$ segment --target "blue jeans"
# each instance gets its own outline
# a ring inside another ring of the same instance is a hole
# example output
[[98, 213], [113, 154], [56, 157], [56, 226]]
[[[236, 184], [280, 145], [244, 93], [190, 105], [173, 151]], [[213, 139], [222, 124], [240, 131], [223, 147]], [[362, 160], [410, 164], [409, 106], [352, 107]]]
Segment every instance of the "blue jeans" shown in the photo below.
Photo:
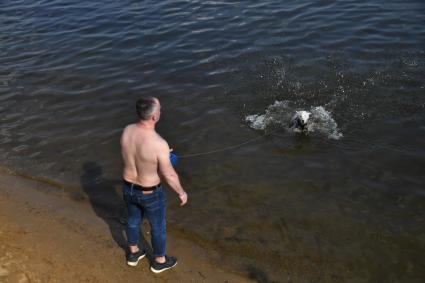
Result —
[[128, 213], [128, 218], [126, 230], [128, 245], [137, 245], [139, 241], [140, 225], [144, 216], [146, 216], [151, 227], [151, 240], [154, 256], [157, 257], [165, 256], [166, 252], [166, 223], [165, 219], [166, 205], [166, 196], [162, 186], [155, 189], [153, 193], [147, 194], [143, 194], [143, 192], [133, 187], [132, 184], [124, 182], [123, 194], [123, 198], [126, 204]]

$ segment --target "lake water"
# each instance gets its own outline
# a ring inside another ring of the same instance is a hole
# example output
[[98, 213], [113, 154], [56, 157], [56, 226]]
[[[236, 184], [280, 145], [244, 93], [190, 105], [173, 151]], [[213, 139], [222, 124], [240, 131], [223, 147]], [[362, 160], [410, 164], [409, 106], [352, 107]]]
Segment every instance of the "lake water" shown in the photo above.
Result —
[[[163, 111], [158, 130], [181, 157], [177, 169], [190, 198], [188, 206], [180, 209], [175, 195], [169, 191], [169, 230], [221, 254], [221, 267], [240, 271], [261, 282], [423, 282], [425, 274], [425, 3], [421, 1], [330, 1], [160, 1], [2, 0], [0, 6], [0, 154], [3, 165], [26, 174], [60, 182], [75, 199], [89, 197], [94, 205], [113, 212], [118, 219], [122, 211], [119, 182], [122, 168], [118, 139], [124, 126], [136, 120], [135, 101], [142, 96], [156, 96], [161, 100]], [[314, 112], [315, 123], [307, 133], [296, 133], [288, 127], [290, 118], [298, 109]], [[211, 151], [215, 153], [191, 156]]]

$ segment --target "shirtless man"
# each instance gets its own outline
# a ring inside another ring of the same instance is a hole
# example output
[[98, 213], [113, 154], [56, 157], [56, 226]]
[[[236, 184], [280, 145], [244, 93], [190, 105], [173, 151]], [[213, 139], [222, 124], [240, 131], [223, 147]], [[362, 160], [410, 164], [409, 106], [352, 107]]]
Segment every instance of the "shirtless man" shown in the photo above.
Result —
[[166, 256], [166, 224], [165, 217], [166, 203], [165, 192], [161, 184], [161, 177], [178, 195], [181, 205], [185, 205], [188, 197], [180, 183], [179, 178], [170, 161], [170, 150], [167, 143], [155, 130], [155, 125], [159, 121], [161, 105], [156, 97], [138, 99], [136, 106], [138, 115], [140, 119], [138, 123], [129, 125], [124, 129], [121, 139], [121, 147], [124, 164], [123, 177], [124, 181], [123, 196], [128, 212], [128, 219], [126, 231], [129, 250], [127, 257], [127, 264], [131, 266], [137, 266], [139, 260], [145, 257], [145, 251], [138, 248], [139, 236], [139, 226], [144, 216], [146, 216], [151, 226], [151, 242], [154, 255], [154, 259], [151, 265], [151, 271], [158, 273], [171, 268], [177, 264], [177, 258]]

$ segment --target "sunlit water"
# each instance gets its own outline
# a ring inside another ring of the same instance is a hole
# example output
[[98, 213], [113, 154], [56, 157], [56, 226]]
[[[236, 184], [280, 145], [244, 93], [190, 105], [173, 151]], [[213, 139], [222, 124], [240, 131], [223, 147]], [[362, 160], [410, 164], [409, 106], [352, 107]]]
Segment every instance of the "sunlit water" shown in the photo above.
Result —
[[[75, 197], [82, 192], [96, 205], [120, 215], [119, 184], [122, 164], [119, 149], [119, 138], [122, 128], [136, 119], [134, 105], [137, 98], [146, 95], [158, 96], [164, 106], [158, 130], [181, 157], [177, 168], [190, 197], [188, 207], [179, 208], [174, 193], [168, 192], [170, 230], [222, 254], [222, 267], [244, 272], [259, 281], [300, 282], [421, 282], [425, 276], [425, 123], [425, 28], [425, 4], [421, 1], [172, 1], [96, 1], [62, 0], [50, 1], [0, 1], [0, 153], [2, 164], [30, 175], [45, 177], [65, 184]], [[298, 110], [311, 111], [314, 122], [306, 133], [293, 132], [288, 126], [290, 118]], [[210, 155], [183, 156], [214, 151]]]

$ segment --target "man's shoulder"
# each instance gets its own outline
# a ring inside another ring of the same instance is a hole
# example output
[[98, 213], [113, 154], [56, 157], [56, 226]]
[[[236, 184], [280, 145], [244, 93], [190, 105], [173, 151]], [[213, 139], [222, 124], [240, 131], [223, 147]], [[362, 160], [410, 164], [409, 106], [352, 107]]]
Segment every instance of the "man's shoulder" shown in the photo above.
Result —
[[158, 152], [162, 152], [167, 150], [168, 152], [169, 148], [167, 141], [161, 136], [157, 133], [155, 132], [156, 133], [152, 136], [151, 143], [155, 148]]
[[126, 126], [125, 126], [123, 130], [123, 133], [129, 132], [130, 131], [134, 128], [135, 124], [130, 124]]
[[164, 146], [168, 147], [168, 144], [166, 140], [161, 136], [157, 133], [155, 133], [155, 141], [158, 145], [158, 146], [162, 147], [166, 147]]

